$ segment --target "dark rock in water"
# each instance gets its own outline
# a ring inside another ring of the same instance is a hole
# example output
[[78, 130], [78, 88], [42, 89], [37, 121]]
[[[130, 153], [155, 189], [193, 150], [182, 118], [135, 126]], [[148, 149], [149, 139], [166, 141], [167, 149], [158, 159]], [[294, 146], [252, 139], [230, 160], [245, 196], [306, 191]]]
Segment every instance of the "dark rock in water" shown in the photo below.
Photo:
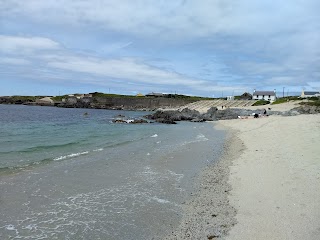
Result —
[[111, 121], [114, 123], [129, 123], [125, 120], [121, 119], [115, 119]]
[[177, 123], [173, 120], [171, 119], [159, 118], [155, 120], [156, 122], [168, 124], [175, 124]]
[[194, 110], [191, 110], [187, 108], [183, 109], [180, 113], [181, 113], [181, 120], [190, 120], [194, 119], [199, 118], [200, 114], [201, 115], [198, 111]]
[[204, 115], [203, 113], [201, 117], [206, 121], [210, 121], [215, 120], [215, 115], [218, 110], [216, 107], [211, 107]]
[[158, 122], [164, 123], [168, 123], [170, 124], [176, 121], [190, 121], [194, 119], [200, 119], [201, 114], [197, 111], [195, 110], [185, 109], [180, 112], [180, 111], [171, 110], [165, 111], [158, 111], [153, 114], [145, 116], [148, 119], [156, 120]]
[[150, 123], [146, 120], [142, 119], [136, 119], [134, 120], [129, 122], [129, 123], [134, 124], [139, 124], [146, 123]]
[[189, 121], [193, 122], [205, 122], [206, 120], [202, 118], [195, 118]]
[[118, 119], [120, 118], [112, 120], [113, 123], [124, 123], [133, 124], [137, 124], [150, 123], [146, 120], [142, 119], [133, 119], [135, 120], [129, 119], [130, 120], [126, 119]]

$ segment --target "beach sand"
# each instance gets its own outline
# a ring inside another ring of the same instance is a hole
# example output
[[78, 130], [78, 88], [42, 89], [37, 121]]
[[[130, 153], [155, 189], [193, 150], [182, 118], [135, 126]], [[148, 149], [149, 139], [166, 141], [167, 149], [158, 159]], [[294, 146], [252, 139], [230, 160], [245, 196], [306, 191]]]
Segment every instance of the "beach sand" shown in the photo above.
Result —
[[[320, 114], [316, 115], [302, 115], [286, 117], [280, 116], [273, 116], [254, 119], [239, 119], [219, 121], [215, 127], [219, 129], [226, 129], [229, 133], [226, 143], [222, 160], [212, 166], [208, 166], [202, 173], [195, 188], [197, 191], [193, 193], [189, 201], [184, 204], [184, 214], [180, 226], [164, 239], [193, 239], [262, 240], [266, 239], [278, 240], [295, 239], [318, 240], [320, 235]], [[286, 111], [295, 105], [290, 103], [276, 108]]]
[[235, 216], [236, 212], [235, 208], [229, 204], [228, 193], [231, 189], [231, 185], [228, 183], [229, 175], [229, 167], [238, 155], [244, 148], [242, 142], [230, 132], [229, 133], [224, 148], [222, 160], [205, 168], [195, 182], [194, 191], [191, 195], [189, 200], [183, 204], [183, 216], [179, 226], [168, 236], [163, 239], [180, 239], [178, 240], [188, 239], [192, 240], [197, 239], [213, 239], [217, 237], [226, 235], [231, 228], [236, 224]]
[[229, 183], [232, 189], [229, 196], [230, 203], [237, 211], [236, 217], [237, 224], [230, 230], [227, 240], [241, 239], [282, 239], [304, 239], [313, 240], [320, 239], [320, 114], [316, 115], [302, 115], [287, 117], [276, 116], [254, 119], [243, 119], [220, 121], [220, 125], [229, 129], [236, 131], [236, 135], [244, 143], [245, 149], [234, 161], [230, 169]]

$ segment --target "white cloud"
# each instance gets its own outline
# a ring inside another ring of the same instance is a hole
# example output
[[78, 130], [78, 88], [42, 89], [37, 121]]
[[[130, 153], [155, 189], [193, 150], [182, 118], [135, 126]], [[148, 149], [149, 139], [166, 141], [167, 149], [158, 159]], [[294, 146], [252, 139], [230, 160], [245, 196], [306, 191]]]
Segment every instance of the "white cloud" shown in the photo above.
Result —
[[[43, 60], [42, 65], [57, 74], [85, 74], [93, 76], [96, 84], [104, 84], [103, 79], [113, 78], [124, 84], [128, 83], [161, 86], [181, 86], [198, 91], [211, 91], [218, 88], [222, 91], [231, 91], [231, 87], [242, 89], [241, 85], [258, 87], [277, 85], [306, 85], [310, 81], [318, 81], [320, 64], [320, 16], [317, 12], [320, 8], [320, 0], [291, 0], [278, 2], [263, 0], [200, 0], [176, 1], [154, 0], [110, 0], [106, 1], [96, 0], [87, 1], [77, 0], [48, 0], [44, 1], [34, 0], [23, 1], [19, 0], [1, 0], [0, 7], [1, 24], [12, 34], [11, 26], [15, 26], [17, 34], [27, 34], [27, 36], [10, 36], [0, 35], [0, 54], [17, 54], [10, 59], [2, 60], [2, 64], [19, 64], [17, 55], [25, 57], [19, 62], [35, 60], [35, 67]], [[32, 33], [44, 36], [54, 36], [61, 44], [48, 38], [31, 36], [27, 28], [19, 27], [25, 21], [33, 26]], [[201, 71], [195, 70], [209, 56], [217, 56], [217, 61]], [[152, 58], [158, 58], [157, 53], [167, 60], [168, 67], [162, 67], [157, 62], [152, 62]], [[189, 55], [183, 52], [194, 53]], [[69, 49], [62, 48], [67, 45]], [[78, 35], [74, 36], [75, 31]]]
[[30, 52], [39, 50], [58, 49], [60, 45], [56, 42], [50, 39], [41, 37], [24, 37], [14, 36], [0, 35], [0, 52], [9, 53], [13, 53]]
[[148, 65], [135, 59], [130, 58], [112, 59], [104, 60], [104, 59], [80, 57], [76, 56], [59, 56], [48, 56], [48, 67], [82, 73], [90, 74], [112, 79], [117, 79], [126, 83], [145, 83], [155, 85], [179, 85], [192, 87], [205, 84], [204, 80], [194, 79], [187, 77], [175, 72], [166, 71], [153, 66]]
[[77, 25], [89, 25], [114, 31], [158, 38], [172, 39], [189, 37], [190, 38], [211, 36], [215, 34], [255, 35], [257, 34], [267, 36], [271, 34], [297, 30], [297, 27], [305, 26], [311, 22], [318, 27], [317, 19], [319, 20], [318, 10], [320, 5], [318, 0], [295, 0], [274, 2], [270, 1], [242, 0], [237, 1], [231, 0], [174, 1], [144, 0], [134, 1], [128, 0], [116, 1], [105, 1], [97, 0], [87, 1], [75, 0], [71, 1], [65, 0], [48, 0], [44, 1], [32, 0], [25, 1], [15, 0], [7, 0], [2, 3], [2, 15], [8, 17], [21, 16], [41, 22]]

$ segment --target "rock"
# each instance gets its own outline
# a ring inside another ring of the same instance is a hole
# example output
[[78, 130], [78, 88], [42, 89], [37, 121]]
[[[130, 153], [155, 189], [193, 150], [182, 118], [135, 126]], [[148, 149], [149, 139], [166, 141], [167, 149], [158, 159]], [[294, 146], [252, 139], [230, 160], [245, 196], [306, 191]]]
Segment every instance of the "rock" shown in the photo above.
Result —
[[115, 119], [111, 121], [114, 123], [129, 123], [125, 120], [121, 119]]
[[[224, 110], [219, 110], [215, 107], [211, 107], [205, 114], [200, 114], [197, 110], [183, 109], [181, 112], [177, 110], [176, 111], [172, 110], [165, 111], [165, 110], [160, 111], [156, 111], [156, 112], [150, 115], [144, 116], [148, 119], [151, 119], [157, 122], [171, 124], [176, 122], [174, 121], [184, 121], [199, 122], [221, 120], [236, 119], [240, 116], [257, 116], [264, 113], [265, 109], [258, 109], [254, 110], [244, 109], [228, 108]], [[267, 111], [267, 115], [273, 115], [292, 116], [300, 114], [313, 114], [320, 113], [320, 106], [308, 106], [304, 105], [286, 112], [274, 111]]]
[[146, 120], [142, 119], [118, 119], [120, 118], [112, 120], [113, 123], [124, 123], [133, 124], [137, 124], [150, 123]]
[[206, 121], [202, 118], [195, 118], [189, 121], [193, 122], [204, 122]]
[[160, 119], [156, 119], [156, 122], [168, 124], [176, 124], [176, 122], [171, 119], [159, 118]]
[[320, 113], [320, 106], [313, 106], [307, 105], [303, 105], [298, 107], [297, 107], [290, 110], [289, 112], [293, 112], [295, 111], [300, 113], [301, 114], [316, 114]]
[[136, 119], [131, 122], [129, 123], [133, 124], [136, 124], [149, 123], [147, 120], [141, 119]]

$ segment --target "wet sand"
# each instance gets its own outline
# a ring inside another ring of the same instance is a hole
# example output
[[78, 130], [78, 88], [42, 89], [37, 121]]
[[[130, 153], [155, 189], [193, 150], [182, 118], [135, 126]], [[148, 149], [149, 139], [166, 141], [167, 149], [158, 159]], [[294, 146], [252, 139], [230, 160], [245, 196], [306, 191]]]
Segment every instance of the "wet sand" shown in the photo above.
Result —
[[212, 239], [224, 236], [236, 223], [235, 217], [236, 211], [234, 207], [229, 204], [228, 193], [231, 189], [231, 185], [228, 183], [229, 173], [229, 167], [243, 148], [242, 142], [230, 131], [224, 146], [224, 150], [222, 155], [222, 159], [213, 165], [206, 167], [196, 181], [194, 187], [195, 191], [190, 195], [190, 200], [184, 203], [183, 208], [184, 213], [182, 219], [178, 228], [173, 231], [172, 234], [163, 239], [180, 239]]

